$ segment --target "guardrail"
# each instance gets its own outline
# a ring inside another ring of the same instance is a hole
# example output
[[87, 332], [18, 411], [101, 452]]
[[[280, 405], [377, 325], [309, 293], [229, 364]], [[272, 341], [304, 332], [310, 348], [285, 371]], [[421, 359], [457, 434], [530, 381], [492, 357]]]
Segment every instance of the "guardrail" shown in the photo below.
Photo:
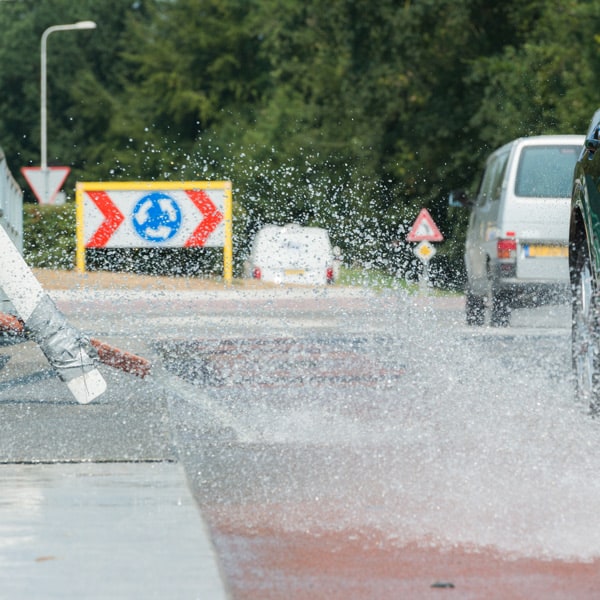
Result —
[[[0, 224], [6, 232], [18, 251], [22, 254], [23, 248], [23, 192], [17, 183], [8, 167], [3, 150], [0, 147]], [[12, 305], [0, 287], [0, 310], [12, 312]]]
[[23, 247], [23, 192], [15, 180], [7, 165], [4, 153], [0, 147], [0, 223], [20, 253], [22, 253]]

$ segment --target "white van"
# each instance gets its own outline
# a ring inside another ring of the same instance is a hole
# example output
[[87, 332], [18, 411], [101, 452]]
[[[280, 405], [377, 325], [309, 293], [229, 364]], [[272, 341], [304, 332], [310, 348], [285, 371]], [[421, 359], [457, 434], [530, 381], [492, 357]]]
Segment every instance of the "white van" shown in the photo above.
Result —
[[568, 244], [570, 200], [574, 168], [583, 146], [584, 136], [574, 135], [547, 135], [516, 139], [493, 152], [488, 159], [476, 197], [471, 201], [461, 192], [461, 203], [472, 207], [466, 238], [465, 261], [467, 275], [466, 296], [466, 320], [469, 325], [484, 325], [486, 302], [491, 310], [490, 324], [494, 326], [508, 326], [512, 308], [567, 300], [569, 288]]
[[295, 224], [289, 224], [284, 226], [266, 225], [255, 236], [250, 257], [246, 265], [246, 275], [256, 279], [281, 284], [305, 284], [316, 285], [332, 283], [334, 279], [334, 257], [328, 233], [325, 229], [314, 227], [305, 227]]

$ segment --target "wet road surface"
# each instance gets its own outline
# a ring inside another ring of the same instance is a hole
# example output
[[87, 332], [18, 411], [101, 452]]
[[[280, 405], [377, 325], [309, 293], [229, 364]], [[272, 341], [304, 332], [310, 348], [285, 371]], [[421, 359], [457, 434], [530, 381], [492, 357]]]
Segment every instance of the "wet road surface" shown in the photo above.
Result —
[[427, 298], [396, 292], [377, 294], [333, 288], [317, 291], [135, 292], [56, 293], [58, 303], [75, 324], [109, 342], [151, 358], [157, 366], [153, 380], [135, 388], [142, 403], [153, 385], [164, 390], [165, 407], [159, 419], [141, 405], [139, 427], [166, 427], [173, 433], [174, 451], [186, 470], [189, 484], [207, 522], [232, 598], [442, 598], [590, 598], [600, 589], [600, 520], [596, 509], [599, 487], [598, 424], [574, 401], [570, 374], [568, 309], [564, 306], [517, 312], [509, 329], [466, 328], [461, 297]]

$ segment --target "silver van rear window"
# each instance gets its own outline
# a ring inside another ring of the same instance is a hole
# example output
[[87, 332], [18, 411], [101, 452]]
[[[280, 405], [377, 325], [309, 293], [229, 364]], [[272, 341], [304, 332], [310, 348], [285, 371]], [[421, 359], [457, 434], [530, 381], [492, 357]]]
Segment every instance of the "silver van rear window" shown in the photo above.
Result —
[[555, 146], [530, 146], [522, 148], [515, 185], [515, 192], [516, 196], [547, 198], [563, 198], [570, 197], [574, 168], [581, 149], [579, 146]]

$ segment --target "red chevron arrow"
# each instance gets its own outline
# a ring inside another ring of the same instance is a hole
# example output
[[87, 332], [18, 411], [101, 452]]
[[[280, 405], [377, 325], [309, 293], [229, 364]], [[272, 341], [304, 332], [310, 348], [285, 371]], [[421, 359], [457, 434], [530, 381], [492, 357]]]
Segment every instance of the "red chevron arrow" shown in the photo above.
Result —
[[202, 190], [186, 190], [186, 193], [190, 198], [196, 207], [204, 217], [190, 237], [184, 242], [184, 247], [204, 246], [208, 238], [223, 220], [223, 215], [217, 208], [206, 193]]
[[124, 215], [113, 202], [106, 192], [102, 191], [87, 191], [87, 193], [102, 213], [105, 219], [86, 245], [87, 248], [104, 247], [114, 233], [125, 219]]

